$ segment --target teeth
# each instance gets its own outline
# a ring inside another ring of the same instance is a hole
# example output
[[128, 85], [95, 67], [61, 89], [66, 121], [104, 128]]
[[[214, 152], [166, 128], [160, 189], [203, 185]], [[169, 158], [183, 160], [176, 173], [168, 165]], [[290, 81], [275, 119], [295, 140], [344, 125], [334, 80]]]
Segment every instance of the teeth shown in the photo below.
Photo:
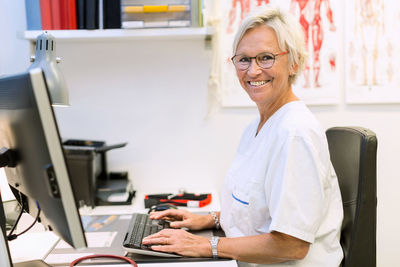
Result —
[[255, 86], [259, 86], [263, 85], [268, 81], [250, 81], [250, 85]]

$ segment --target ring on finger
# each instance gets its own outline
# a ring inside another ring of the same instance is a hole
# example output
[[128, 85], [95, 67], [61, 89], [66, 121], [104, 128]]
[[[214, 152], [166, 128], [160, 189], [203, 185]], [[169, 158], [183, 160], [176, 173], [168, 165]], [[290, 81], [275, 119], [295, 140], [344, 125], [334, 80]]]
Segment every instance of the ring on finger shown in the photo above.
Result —
[[167, 236], [165, 242], [167, 246], [168, 244], [168, 238]]

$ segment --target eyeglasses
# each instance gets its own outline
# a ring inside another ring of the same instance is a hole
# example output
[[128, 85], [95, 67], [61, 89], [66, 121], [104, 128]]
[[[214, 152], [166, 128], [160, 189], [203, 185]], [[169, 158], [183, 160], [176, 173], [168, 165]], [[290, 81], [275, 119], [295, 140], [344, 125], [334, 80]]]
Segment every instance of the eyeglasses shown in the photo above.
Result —
[[252, 59], [256, 59], [255, 60], [258, 66], [264, 69], [268, 69], [272, 67], [275, 61], [276, 57], [287, 54], [290, 51], [286, 51], [277, 54], [273, 54], [268, 52], [264, 52], [259, 54], [254, 57], [249, 57], [245, 55], [236, 55], [231, 58], [231, 59], [233, 63], [237, 69], [242, 71], [246, 70], [250, 67]]

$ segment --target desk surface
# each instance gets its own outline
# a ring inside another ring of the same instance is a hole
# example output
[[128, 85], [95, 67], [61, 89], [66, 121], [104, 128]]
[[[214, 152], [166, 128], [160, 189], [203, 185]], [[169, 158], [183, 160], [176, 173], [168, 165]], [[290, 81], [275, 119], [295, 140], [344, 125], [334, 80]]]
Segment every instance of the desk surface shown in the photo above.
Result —
[[[144, 198], [145, 194], [138, 191], [132, 205], [110, 206], [98, 206], [93, 209], [89, 207], [85, 207], [80, 209], [80, 215], [96, 215], [119, 214], [131, 214], [135, 212], [147, 212], [144, 206]], [[212, 195], [212, 200], [210, 204], [204, 207], [200, 208], [184, 208], [192, 212], [199, 212], [220, 211], [220, 205], [219, 196], [217, 192], [210, 192]]]
[[[198, 267], [202, 266], [204, 267], [205, 265], [208, 267], [237, 267], [237, 265], [236, 261], [223, 261], [219, 262], [208, 262], [205, 264], [204, 262], [200, 262], [180, 263], [168, 263], [168, 267]], [[149, 263], [145, 263], [147, 264], [138, 264], [138, 266], [143, 267], [164, 267], [167, 265], [158, 263], [156, 264]], [[127, 267], [132, 265], [126, 264], [119, 264], [117, 265], [90, 265], [90, 267], [95, 267], [93, 266], [100, 267]]]
[[[37, 259], [45, 259], [50, 252], [55, 246], [59, 239], [53, 232], [44, 232], [42, 227], [38, 226], [33, 230], [23, 235], [9, 243], [11, 255], [14, 263], [15, 262], [27, 261]], [[130, 214], [136, 212], [145, 212], [143, 198], [144, 200], [144, 194], [137, 194], [136, 198], [132, 205], [126, 206], [103, 206], [95, 207], [94, 209], [84, 208], [80, 210], [81, 215], [87, 215], [91, 216], [98, 215], [110, 215], [119, 214], [117, 215]], [[147, 263], [139, 264], [139, 266], [153, 267], [164, 266], [168, 265], [168, 267], [191, 267], [204, 266], [206, 262], [202, 261], [203, 262], [178, 262], [156, 263]], [[212, 192], [213, 196], [213, 200], [210, 205], [202, 208], [192, 208], [188, 210], [198, 212], [207, 212], [213, 210], [220, 210], [218, 194]], [[225, 267], [237, 267], [237, 262], [232, 260], [230, 261], [208, 261], [206, 266]], [[103, 265], [89, 265], [91, 266], [114, 267], [132, 266], [128, 264], [115, 264]], [[28, 225], [33, 219], [28, 215], [24, 214], [24, 215], [20, 222], [26, 221]], [[71, 256], [75, 256], [74, 259], [80, 257], [78, 253], [77, 255], [69, 255]]]
[[[238, 266], [236, 262], [237, 261], [221, 261], [219, 262], [208, 262], [205, 264], [205, 262], [199, 262], [179, 263], [166, 263], [168, 264], [154, 263], [138, 264], [139, 267], [166, 267], [164, 266], [173, 267], [198, 267], [202, 266], [203, 267], [206, 265], [208, 267], [236, 267]], [[127, 264], [108, 264], [106, 265], [103, 264], [99, 265], [88, 265], [86, 266], [93, 267], [128, 267], [133, 265]]]

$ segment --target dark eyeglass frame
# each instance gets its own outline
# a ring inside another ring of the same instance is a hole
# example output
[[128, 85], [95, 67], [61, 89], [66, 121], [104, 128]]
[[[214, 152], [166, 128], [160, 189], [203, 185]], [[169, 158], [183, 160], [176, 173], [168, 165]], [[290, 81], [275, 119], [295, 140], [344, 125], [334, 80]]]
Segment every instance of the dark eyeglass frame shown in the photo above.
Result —
[[[245, 58], [250, 59], [250, 61], [248, 61], [248, 66], [245, 68], [240, 68], [235, 62], [239, 63], [237, 62], [239, 61], [235, 61], [235, 58], [239, 56], [244, 56], [242, 55], [234, 55], [231, 59], [232, 62], [237, 69], [241, 71], [247, 70], [250, 66], [253, 58], [257, 64], [260, 68], [267, 69], [272, 68], [273, 64], [274, 65], [276, 58], [276, 57], [290, 53], [288, 52], [290, 51], [285, 51], [280, 53], [275, 54], [267, 52], [264, 52], [260, 53], [254, 57], [250, 57], [246, 56]], [[267, 67], [265, 67], [261, 66], [258, 60], [258, 58], [260, 55], [264, 55], [265, 54], [272, 56], [272, 61], [273, 59], [271, 66]]]

